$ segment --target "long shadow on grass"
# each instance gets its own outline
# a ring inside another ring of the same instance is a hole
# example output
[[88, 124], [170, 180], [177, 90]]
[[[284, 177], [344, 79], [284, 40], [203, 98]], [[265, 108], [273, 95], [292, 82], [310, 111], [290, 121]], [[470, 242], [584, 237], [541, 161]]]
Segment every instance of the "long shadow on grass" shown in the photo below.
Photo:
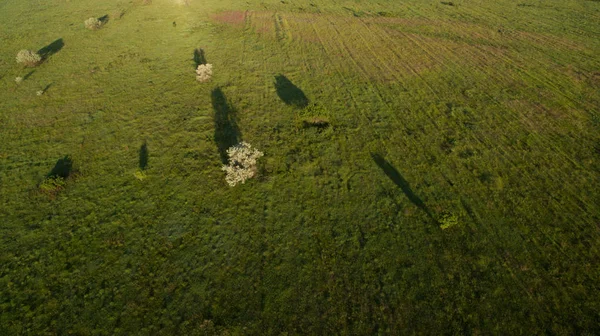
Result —
[[144, 142], [141, 146], [139, 152], [139, 168], [144, 171], [147, 167], [149, 154], [147, 144], [145, 140]]
[[41, 91], [42, 91], [42, 94], [46, 93], [53, 84], [54, 83], [49, 83], [51, 84], [47, 84]]
[[200, 65], [207, 64], [206, 56], [204, 50], [201, 48], [196, 48], [194, 51], [194, 55], [193, 60], [194, 58], [195, 68], [196, 68]]
[[275, 86], [277, 93], [280, 98], [285, 104], [294, 106], [300, 108], [304, 108], [309, 105], [309, 100], [306, 96], [302, 90], [295, 85], [285, 76], [280, 74], [280, 75], [275, 76]]
[[38, 50], [38, 54], [42, 57], [43, 60], [45, 60], [62, 49], [64, 46], [64, 42], [62, 38], [59, 38], [48, 45]]
[[109, 15], [107, 14], [103, 16], [98, 18], [98, 19], [101, 23], [102, 25], [106, 25], [104, 24], [108, 23], [109, 19]]
[[379, 154], [371, 153], [371, 156], [375, 162], [394, 183], [399, 187], [412, 203], [425, 212], [430, 219], [434, 221], [434, 219], [430, 211], [422, 200], [414, 193], [409, 184], [399, 172], [388, 162], [382, 157]]
[[221, 88], [217, 88], [212, 91], [211, 97], [212, 105], [215, 112], [214, 117], [215, 128], [214, 139], [217, 145], [222, 163], [227, 163], [228, 161], [227, 149], [237, 144], [241, 139], [241, 133], [237, 124], [236, 117], [236, 111], [228, 102]]
[[54, 178], [59, 177], [65, 179], [69, 177], [70, 176], [72, 172], [73, 162], [71, 158], [67, 155], [66, 156], [58, 160], [53, 168], [47, 175], [48, 178]]
[[31, 71], [24, 76], [23, 75], [23, 80], [27, 80], [35, 71], [36, 70], [31, 70]]

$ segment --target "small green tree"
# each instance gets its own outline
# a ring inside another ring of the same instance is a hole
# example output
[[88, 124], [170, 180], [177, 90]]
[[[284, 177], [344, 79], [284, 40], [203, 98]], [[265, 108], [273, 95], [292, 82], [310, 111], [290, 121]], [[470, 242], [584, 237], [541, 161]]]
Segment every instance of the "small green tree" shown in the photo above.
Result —
[[456, 214], [450, 213], [447, 213], [443, 214], [439, 221], [440, 225], [441, 230], [445, 230], [458, 225], [459, 223], [459, 218]]
[[66, 183], [65, 179], [59, 176], [50, 176], [45, 179], [39, 186], [40, 190], [44, 193], [51, 195], [53, 195], [65, 187]]

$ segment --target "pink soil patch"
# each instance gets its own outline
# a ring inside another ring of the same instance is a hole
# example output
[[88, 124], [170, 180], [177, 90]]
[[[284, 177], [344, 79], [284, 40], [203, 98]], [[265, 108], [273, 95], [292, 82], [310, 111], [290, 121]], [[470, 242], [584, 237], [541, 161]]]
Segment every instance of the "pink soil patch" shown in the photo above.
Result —
[[215, 21], [224, 23], [232, 25], [239, 25], [245, 23], [246, 13], [241, 11], [226, 11], [220, 13], [213, 16], [213, 18]]

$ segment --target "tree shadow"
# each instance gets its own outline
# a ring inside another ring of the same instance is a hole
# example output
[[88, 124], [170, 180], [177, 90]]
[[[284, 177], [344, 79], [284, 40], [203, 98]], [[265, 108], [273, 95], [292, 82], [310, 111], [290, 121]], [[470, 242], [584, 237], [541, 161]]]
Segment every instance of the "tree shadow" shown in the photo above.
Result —
[[23, 76], [23, 80], [27, 80], [35, 71], [36, 70], [31, 70], [30, 72]]
[[102, 25], [106, 25], [104, 24], [108, 23], [109, 19], [109, 15], [107, 14], [103, 16], [98, 18], [98, 19], [101, 23]]
[[228, 102], [221, 88], [217, 88], [212, 91], [211, 95], [212, 105], [215, 113], [214, 118], [215, 128], [214, 139], [217, 144], [221, 160], [225, 165], [228, 161], [227, 150], [241, 141], [241, 133], [238, 127], [236, 119], [236, 111]]
[[146, 169], [148, 164], [149, 154], [147, 144], [145, 140], [144, 142], [141, 146], [139, 152], [139, 167], [142, 171]]
[[42, 93], [46, 93], [53, 84], [54, 83], [51, 83], [47, 85], [42, 89]]
[[62, 49], [64, 46], [64, 42], [62, 38], [59, 38], [48, 45], [38, 50], [38, 54], [42, 57], [43, 60], [45, 60]]
[[280, 75], [275, 76], [275, 86], [277, 93], [280, 98], [285, 104], [294, 106], [299, 108], [303, 108], [307, 107], [309, 103], [308, 99], [302, 90], [295, 85], [285, 76], [280, 74]]
[[465, 210], [467, 214], [476, 225], [479, 226], [479, 221], [473, 209], [465, 200], [461, 198], [460, 200], [462, 205]]
[[195, 68], [196, 68], [200, 65], [207, 64], [207, 62], [205, 52], [202, 48], [196, 48], [194, 51], [194, 58]]
[[71, 175], [72, 171], [73, 162], [71, 158], [67, 155], [66, 156], [58, 160], [53, 168], [47, 175], [48, 178], [54, 178], [59, 177], [65, 179], [69, 177]]
[[412, 203], [425, 212], [430, 219], [435, 221], [430, 211], [422, 200], [414, 193], [409, 184], [399, 172], [388, 162], [380, 155], [375, 153], [371, 153], [371, 156], [375, 162], [384, 172], [403, 192]]

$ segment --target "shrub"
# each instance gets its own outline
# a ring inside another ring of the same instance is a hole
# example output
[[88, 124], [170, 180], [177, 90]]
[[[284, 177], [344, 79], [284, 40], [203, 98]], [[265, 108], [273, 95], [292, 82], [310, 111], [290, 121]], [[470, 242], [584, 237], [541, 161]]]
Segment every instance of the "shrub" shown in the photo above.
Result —
[[222, 170], [227, 173], [226, 182], [232, 187], [239, 183], [245, 183], [246, 180], [255, 176], [257, 169], [257, 159], [263, 156], [264, 154], [258, 150], [251, 147], [251, 145], [245, 142], [240, 143], [231, 147], [227, 150], [229, 165], [223, 165]]
[[376, 13], [378, 14], [377, 15], [381, 16], [382, 17], [394, 17], [394, 14], [390, 12], [384, 11], [380, 11]]
[[84, 21], [84, 24], [87, 29], [93, 30], [97, 30], [101, 28], [103, 24], [103, 22], [97, 18], [91, 17]]
[[135, 178], [141, 181], [143, 181], [147, 176], [145, 172], [143, 170], [139, 169], [134, 174]]
[[323, 106], [316, 103], [312, 103], [304, 109], [298, 112], [296, 121], [299, 128], [316, 128], [320, 130], [324, 129], [330, 126], [329, 113], [327, 109]]
[[209, 80], [212, 76], [213, 73], [211, 64], [199, 64], [196, 71], [197, 77], [196, 75], [196, 80], [200, 82], [205, 82]]
[[329, 121], [327, 118], [323, 117], [311, 117], [303, 120], [303, 127], [305, 128], [314, 127], [320, 129], [321, 129], [325, 128], [329, 126]]
[[36, 66], [41, 63], [42, 59], [42, 57], [37, 53], [33, 51], [24, 49], [19, 51], [16, 57], [16, 62], [19, 63], [26, 65], [24, 66], [32, 67]]
[[459, 223], [459, 219], [457, 215], [455, 214], [449, 213], [444, 213], [439, 221], [441, 230], [445, 230], [458, 225]]
[[45, 193], [48, 194], [52, 195], [56, 193], [65, 187], [66, 183], [65, 179], [59, 176], [51, 176], [47, 178], [39, 185], [40, 190]]

